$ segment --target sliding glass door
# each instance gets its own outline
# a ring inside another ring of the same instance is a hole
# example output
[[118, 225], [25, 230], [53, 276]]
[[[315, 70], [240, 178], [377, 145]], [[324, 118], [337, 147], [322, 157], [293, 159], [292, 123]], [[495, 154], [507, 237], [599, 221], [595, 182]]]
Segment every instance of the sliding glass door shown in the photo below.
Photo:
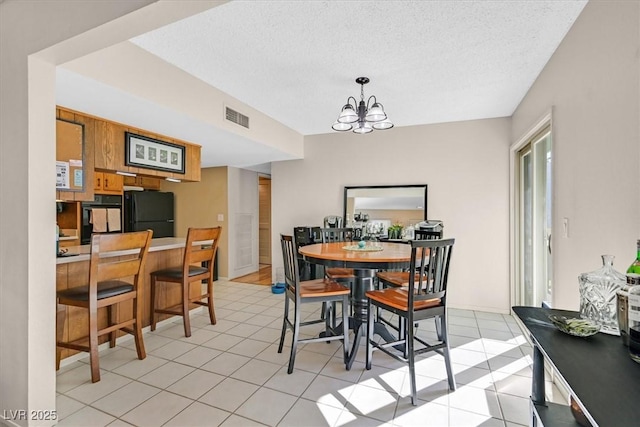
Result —
[[552, 268], [551, 253], [552, 249], [551, 196], [551, 129], [547, 127], [532, 138], [518, 153], [518, 246], [517, 268], [518, 274], [518, 304], [530, 306], [552, 305]]

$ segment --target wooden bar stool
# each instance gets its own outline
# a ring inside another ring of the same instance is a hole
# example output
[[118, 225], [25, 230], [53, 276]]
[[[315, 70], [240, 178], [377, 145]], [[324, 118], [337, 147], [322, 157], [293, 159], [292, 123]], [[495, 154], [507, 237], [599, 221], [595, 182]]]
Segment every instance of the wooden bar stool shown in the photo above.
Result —
[[[138, 232], [111, 234], [92, 234], [88, 286], [71, 288], [57, 292], [58, 304], [88, 309], [88, 337], [68, 342], [57, 340], [57, 346], [90, 353], [91, 376], [94, 383], [100, 380], [100, 375], [98, 354], [99, 336], [109, 334], [111, 348], [115, 346], [116, 331], [121, 330], [134, 335], [138, 358], [142, 360], [146, 357], [141, 328], [142, 315], [141, 311], [139, 279], [143, 271], [152, 235], [152, 230]], [[117, 303], [133, 299], [133, 319], [120, 322], [118, 318]], [[108, 311], [108, 326], [99, 330], [98, 319], [98, 308], [106, 307]], [[62, 322], [62, 329], [58, 323], [58, 338], [63, 329], [65, 320], [64, 311], [59, 311], [58, 322]], [[59, 369], [61, 351], [57, 349], [56, 365]], [[86, 340], [90, 341], [88, 346], [78, 343]]]
[[[216, 321], [213, 298], [213, 272], [215, 256], [222, 227], [212, 228], [189, 228], [186, 241], [183, 262], [182, 266], [178, 267], [159, 270], [152, 272], [150, 285], [151, 293], [151, 331], [155, 330], [157, 321], [156, 314], [160, 313], [178, 315], [183, 316], [184, 329], [186, 338], [191, 336], [189, 312], [190, 304], [196, 304], [208, 307], [211, 324], [215, 325]], [[181, 285], [182, 301], [178, 306], [163, 308], [157, 308], [158, 303], [156, 295], [159, 282], [173, 283]], [[201, 285], [202, 280], [207, 280], [207, 290], [203, 295], [200, 291], [196, 297], [190, 297], [190, 284], [195, 282], [197, 286]], [[206, 267], [201, 266], [203, 262], [208, 263]], [[203, 244], [194, 244], [197, 242], [207, 242]], [[207, 302], [202, 302], [203, 298], [207, 298]]]

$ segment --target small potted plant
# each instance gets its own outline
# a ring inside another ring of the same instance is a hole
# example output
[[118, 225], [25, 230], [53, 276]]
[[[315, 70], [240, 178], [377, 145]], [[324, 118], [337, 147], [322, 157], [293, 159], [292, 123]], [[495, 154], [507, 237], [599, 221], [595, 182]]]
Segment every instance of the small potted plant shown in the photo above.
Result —
[[401, 239], [402, 237], [402, 232], [403, 228], [402, 225], [398, 224], [394, 224], [388, 228], [388, 238], [391, 239]]

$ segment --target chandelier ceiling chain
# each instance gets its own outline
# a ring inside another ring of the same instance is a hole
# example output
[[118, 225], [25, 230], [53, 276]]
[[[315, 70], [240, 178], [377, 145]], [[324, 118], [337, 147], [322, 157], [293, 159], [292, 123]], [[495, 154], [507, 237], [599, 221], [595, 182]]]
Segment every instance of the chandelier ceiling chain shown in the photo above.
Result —
[[[364, 96], [364, 85], [370, 82], [369, 77], [359, 77], [354, 81], [361, 86], [361, 99], [359, 103], [354, 97], [349, 96], [338, 117], [337, 121], [332, 125], [332, 129], [338, 131], [346, 131], [351, 130], [355, 133], [363, 134], [372, 132], [374, 129], [379, 130], [385, 130], [394, 127], [393, 123], [389, 121], [385, 112], [382, 104], [378, 102], [374, 95], [370, 96], [365, 105]], [[353, 100], [353, 105], [350, 101]], [[371, 100], [373, 101], [370, 107]]]

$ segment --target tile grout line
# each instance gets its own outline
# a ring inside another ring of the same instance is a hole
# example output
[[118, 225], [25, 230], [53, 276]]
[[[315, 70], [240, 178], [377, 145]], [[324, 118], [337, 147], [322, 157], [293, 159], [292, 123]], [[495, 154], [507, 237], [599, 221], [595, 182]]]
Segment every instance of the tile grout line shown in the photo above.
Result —
[[[304, 394], [320, 376], [326, 377], [332, 379], [338, 379], [321, 373], [335, 359], [339, 349], [335, 349], [334, 353], [328, 354], [321, 352], [314, 352], [320, 355], [328, 356], [327, 360], [317, 372], [309, 371], [302, 369], [298, 369], [313, 375], [307, 386], [300, 393], [294, 394], [290, 394], [285, 391], [272, 388], [266, 385], [269, 381], [279, 374], [287, 364], [274, 363], [273, 361], [259, 359], [258, 356], [271, 347], [277, 344], [280, 338], [270, 341], [251, 337], [263, 331], [278, 331], [278, 329], [268, 326], [273, 324], [279, 318], [272, 315], [264, 315], [275, 319], [265, 325], [260, 327], [255, 331], [249, 335], [236, 335], [228, 332], [235, 327], [242, 324], [246, 321], [233, 321], [236, 325], [230, 327], [223, 331], [217, 333], [217, 335], [206, 341], [196, 344], [190, 343], [179, 338], [164, 336], [159, 332], [157, 335], [172, 341], [164, 344], [153, 350], [155, 351], [176, 342], [181, 343], [192, 344], [194, 347], [172, 358], [167, 358], [159, 356], [153, 356], [160, 359], [165, 363], [156, 367], [137, 378], [132, 378], [114, 372], [117, 368], [131, 362], [127, 362], [104, 371], [118, 375], [130, 380], [127, 384], [102, 396], [92, 403], [87, 405], [66, 394], [78, 387], [87, 383], [88, 381], [78, 384], [63, 392], [58, 392], [58, 394], [79, 403], [84, 405], [76, 411], [69, 413], [65, 418], [69, 417], [77, 412], [87, 406], [106, 414], [113, 418], [120, 419], [120, 418], [107, 413], [91, 405], [99, 400], [115, 393], [135, 381], [160, 391], [139, 404], [121, 416], [123, 416], [141, 405], [158, 394], [162, 391], [190, 400], [189, 405], [164, 422], [165, 424], [179, 415], [196, 402], [231, 413], [221, 422], [223, 423], [233, 415], [244, 418], [251, 419], [235, 413], [241, 407], [253, 396], [263, 388], [274, 392], [286, 394], [295, 398], [292, 404], [284, 413], [278, 421], [276, 425], [282, 422], [291, 412], [301, 400], [310, 400], [303, 397]], [[232, 412], [217, 407], [198, 400], [215, 388], [217, 384], [213, 386], [198, 397], [193, 399], [167, 390], [171, 386], [182, 380], [187, 376], [200, 370], [218, 375], [221, 374], [201, 368], [206, 364], [209, 363], [224, 354], [246, 357], [248, 357], [240, 353], [236, 353], [229, 351], [234, 347], [246, 342], [248, 343], [255, 342], [266, 345], [265, 349], [254, 354], [243, 364], [228, 374], [222, 375], [225, 379], [231, 379], [253, 385], [259, 387], [253, 392]], [[177, 379], [167, 386], [162, 388], [138, 380], [143, 376], [148, 375], [169, 363], [169, 361], [193, 369], [186, 375]], [[239, 371], [247, 364], [255, 360], [259, 362], [272, 364], [278, 366], [278, 369], [261, 384], [252, 383], [241, 379], [233, 378], [232, 375]], [[175, 360], [192, 351], [199, 347], [221, 352], [208, 361], [196, 366], [181, 362]], [[478, 330], [480, 337], [468, 337], [450, 334], [450, 336], [457, 336], [463, 339], [467, 338], [471, 340], [481, 340], [483, 352], [473, 349], [464, 349], [466, 350], [484, 354], [487, 361], [491, 358], [499, 356], [501, 354], [489, 354], [484, 340], [491, 338], [483, 338], [478, 324], [478, 320], [491, 321], [496, 321], [495, 319], [487, 318], [478, 318], [474, 311], [468, 311], [472, 314], [476, 324], [475, 329]], [[228, 335], [242, 339], [225, 350], [219, 350], [215, 348], [205, 346], [206, 343], [221, 335]], [[281, 301], [276, 301], [269, 305], [261, 305], [266, 307], [258, 312], [244, 311], [244, 309], [254, 303], [235, 309], [228, 309], [237, 313], [244, 313], [250, 317], [257, 316], [273, 308], [277, 308]], [[396, 425], [395, 421], [401, 401], [403, 397], [396, 393], [393, 414], [393, 418], [388, 422], [392, 425]], [[222, 295], [218, 294], [219, 299], [230, 302], [228, 304], [234, 304], [241, 300], [242, 296], [234, 300], [225, 299], [226, 293], [225, 291], [233, 286], [228, 284], [223, 289]], [[501, 395], [506, 395], [521, 398], [521, 396], [512, 394], [499, 392], [495, 386], [496, 381], [492, 379], [492, 391], [496, 396]], [[350, 397], [346, 398], [339, 415], [337, 416], [336, 421], [339, 420], [343, 413], [347, 412], [351, 413], [348, 408]], [[206, 328], [212, 326], [206, 322], [201, 325], [193, 326], [196, 330], [204, 330], [217, 332]], [[500, 410], [501, 420], [506, 424], [502, 401], [498, 398], [498, 403]], [[354, 381], [349, 381], [354, 387], [359, 386], [364, 374], [364, 371]], [[364, 414], [353, 414], [356, 418], [363, 417], [367, 419], [378, 421], [374, 418], [371, 418]], [[167, 329], [180, 325], [181, 321], [173, 321], [173, 326], [167, 324]], [[407, 377], [405, 373], [399, 390], [403, 390]], [[509, 323], [504, 316], [500, 321], [509, 329]], [[513, 346], [514, 349], [520, 349], [521, 353], [526, 355], [522, 349], [522, 344]], [[305, 313], [307, 318], [313, 315], [319, 310], [316, 310]], [[489, 364], [487, 372], [491, 373], [500, 371], [494, 371]], [[451, 350], [462, 347], [467, 344], [462, 344], [452, 348]], [[308, 347], [304, 344], [299, 351], [303, 351]], [[489, 329], [499, 332], [507, 332], [500, 329]], [[517, 375], [517, 373], [504, 373], [509, 376]], [[456, 408], [446, 405], [449, 411]], [[515, 333], [509, 330], [509, 333], [515, 338]], [[123, 349], [131, 350], [129, 347], [119, 346]], [[504, 356], [516, 360], [520, 359], [510, 356]], [[243, 287], [243, 290], [250, 290], [250, 287]], [[207, 317], [200, 313], [193, 315]], [[82, 366], [71, 368], [68, 372]], [[260, 326], [258, 325], [248, 324], [252, 326]], [[364, 387], [369, 387], [365, 383]], [[446, 395], [450, 395], [449, 390]], [[254, 420], [259, 423], [261, 421]], [[309, 348], [309, 351], [314, 351]], [[439, 381], [442, 380], [435, 378]], [[354, 391], [349, 395], [351, 396]]]

